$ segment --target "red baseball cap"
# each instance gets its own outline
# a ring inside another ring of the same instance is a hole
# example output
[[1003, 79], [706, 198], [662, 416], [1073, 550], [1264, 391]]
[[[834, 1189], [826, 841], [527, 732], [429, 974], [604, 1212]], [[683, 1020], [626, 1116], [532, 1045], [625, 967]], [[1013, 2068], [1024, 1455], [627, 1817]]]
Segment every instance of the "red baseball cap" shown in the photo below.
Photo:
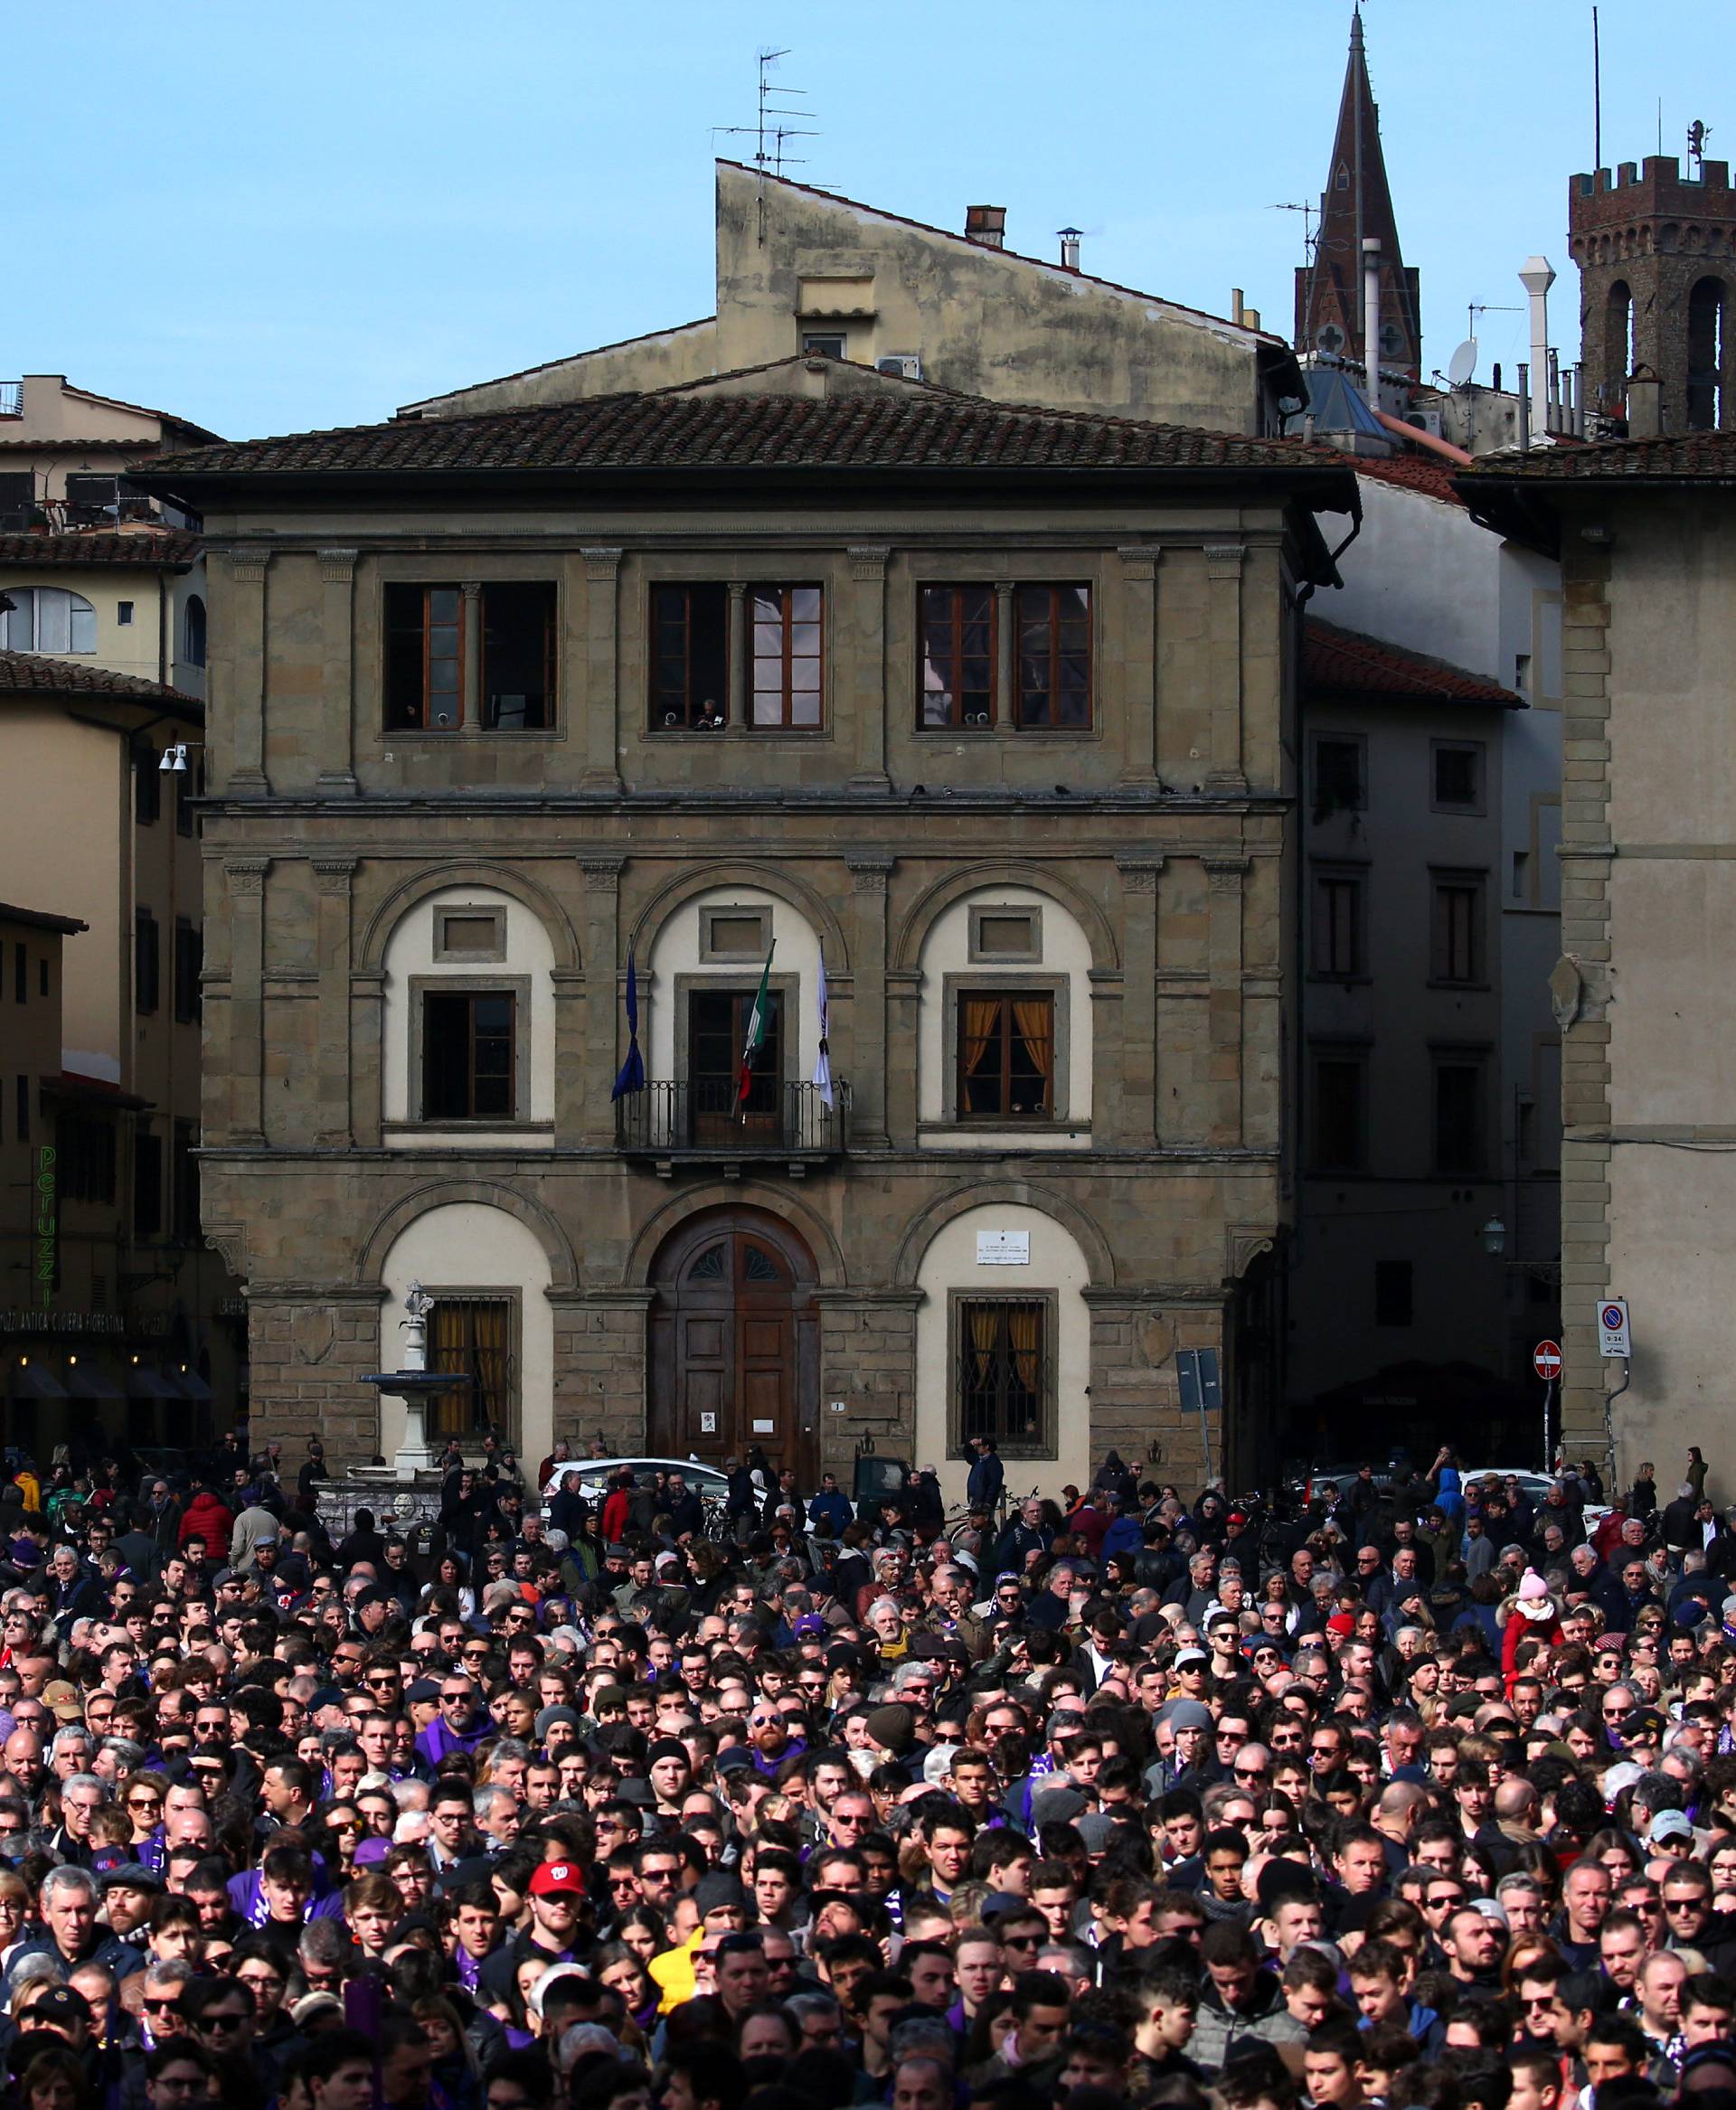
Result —
[[537, 1868], [527, 1887], [531, 1896], [542, 1896], [563, 1893], [584, 1894], [587, 1887], [583, 1875], [574, 1864], [565, 1861], [545, 1861]]

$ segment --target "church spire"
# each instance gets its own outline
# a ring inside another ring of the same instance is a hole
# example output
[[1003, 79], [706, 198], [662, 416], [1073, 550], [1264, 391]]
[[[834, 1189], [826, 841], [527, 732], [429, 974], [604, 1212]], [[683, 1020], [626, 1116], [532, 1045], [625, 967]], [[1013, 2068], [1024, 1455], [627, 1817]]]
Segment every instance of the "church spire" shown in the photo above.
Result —
[[1381, 241], [1380, 365], [1421, 378], [1418, 277], [1403, 264], [1381, 145], [1378, 112], [1369, 81], [1360, 5], [1353, 11], [1348, 60], [1314, 257], [1297, 275], [1296, 344], [1298, 353], [1325, 352], [1363, 363], [1364, 355], [1363, 302], [1363, 240], [1370, 236]]

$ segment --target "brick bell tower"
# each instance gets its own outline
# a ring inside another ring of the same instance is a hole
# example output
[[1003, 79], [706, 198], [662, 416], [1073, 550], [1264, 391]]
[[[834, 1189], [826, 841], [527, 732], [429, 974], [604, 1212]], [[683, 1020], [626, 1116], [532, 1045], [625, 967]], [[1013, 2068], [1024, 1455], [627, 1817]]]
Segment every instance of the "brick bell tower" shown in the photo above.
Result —
[[1627, 379], [1638, 367], [1651, 368], [1661, 384], [1661, 424], [1665, 432], [1736, 428], [1736, 193], [1731, 190], [1728, 163], [1702, 159], [1685, 178], [1675, 157], [1659, 155], [1607, 169], [1571, 177], [1569, 250], [1580, 268], [1582, 360], [1587, 408], [1616, 419], [1628, 416]]
[[1313, 260], [1296, 273], [1296, 350], [1301, 356], [1318, 352], [1363, 363], [1363, 240], [1380, 240], [1380, 366], [1420, 380], [1420, 339], [1418, 272], [1404, 266], [1382, 150], [1378, 116], [1367, 70], [1360, 8], [1353, 13], [1348, 61]]

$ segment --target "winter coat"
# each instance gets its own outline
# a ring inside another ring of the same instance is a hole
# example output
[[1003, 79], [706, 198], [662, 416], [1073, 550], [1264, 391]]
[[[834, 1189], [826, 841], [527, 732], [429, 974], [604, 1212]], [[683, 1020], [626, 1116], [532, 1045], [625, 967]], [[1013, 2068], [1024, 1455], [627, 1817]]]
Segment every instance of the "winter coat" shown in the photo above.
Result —
[[176, 1544], [184, 1548], [191, 1537], [201, 1537], [220, 1560], [227, 1552], [234, 1520], [231, 1512], [214, 1493], [207, 1489], [200, 1489], [193, 1496], [180, 1521]]

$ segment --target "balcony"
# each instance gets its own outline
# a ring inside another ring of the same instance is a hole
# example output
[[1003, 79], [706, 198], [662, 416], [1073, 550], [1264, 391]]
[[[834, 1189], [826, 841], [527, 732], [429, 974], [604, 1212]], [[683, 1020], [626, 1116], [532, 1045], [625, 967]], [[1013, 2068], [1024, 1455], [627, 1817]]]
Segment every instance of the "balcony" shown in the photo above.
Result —
[[617, 1102], [618, 1149], [627, 1156], [654, 1159], [659, 1176], [669, 1177], [680, 1164], [705, 1164], [734, 1177], [732, 1169], [750, 1163], [763, 1172], [770, 1161], [781, 1161], [793, 1178], [843, 1154], [846, 1150], [851, 1091], [847, 1082], [835, 1079], [830, 1107], [815, 1084], [757, 1079], [745, 1111], [737, 1106], [733, 1086], [726, 1079], [705, 1079], [683, 1082], [653, 1082]]

